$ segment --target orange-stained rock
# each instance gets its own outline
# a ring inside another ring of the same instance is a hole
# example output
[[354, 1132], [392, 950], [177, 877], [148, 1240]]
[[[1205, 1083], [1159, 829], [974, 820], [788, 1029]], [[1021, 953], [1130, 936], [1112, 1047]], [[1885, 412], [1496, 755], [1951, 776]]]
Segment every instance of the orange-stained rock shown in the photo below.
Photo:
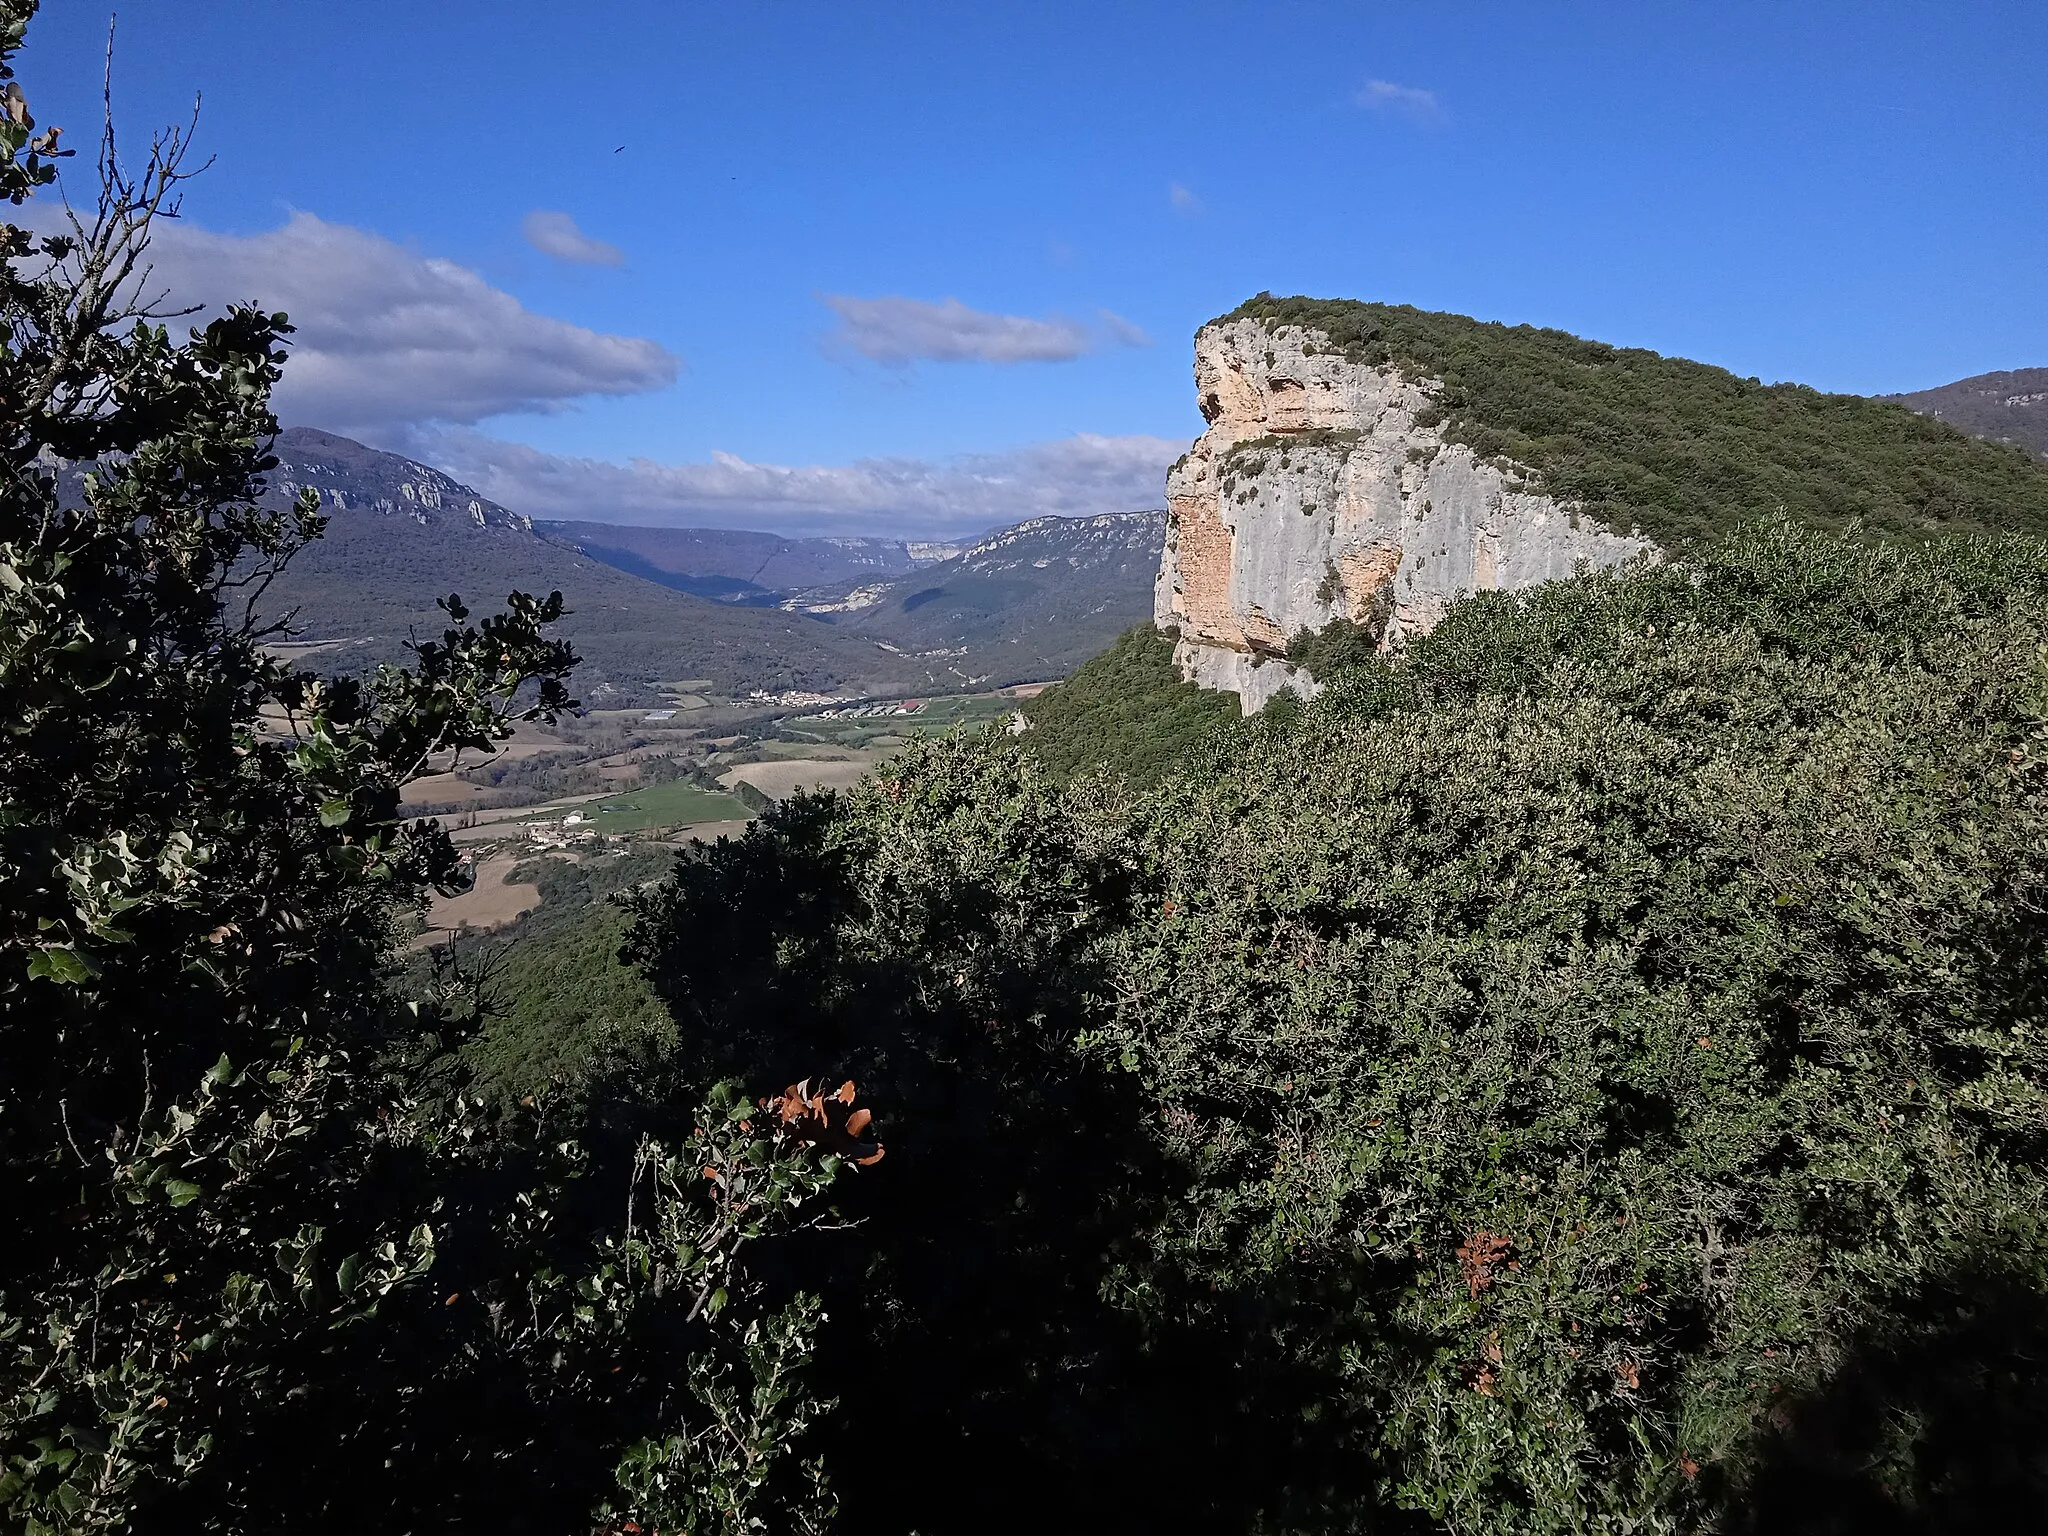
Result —
[[1484, 462], [1425, 422], [1437, 385], [1312, 348], [1310, 333], [1246, 319], [1206, 326], [1196, 337], [1194, 382], [1207, 429], [1168, 475], [1169, 530], [1155, 595], [1155, 619], [1179, 635], [1176, 653], [1183, 675], [1206, 686], [1236, 690], [1249, 713], [1283, 687], [1313, 694], [1314, 682], [1281, 659], [1292, 637], [1340, 618], [1385, 624], [1384, 647], [1432, 627], [1455, 598], [1477, 590], [1517, 589], [1571, 573], [1582, 564], [1610, 565], [1655, 551], [1648, 541], [1611, 532], [1534, 489], [1535, 474], [1522, 466]]

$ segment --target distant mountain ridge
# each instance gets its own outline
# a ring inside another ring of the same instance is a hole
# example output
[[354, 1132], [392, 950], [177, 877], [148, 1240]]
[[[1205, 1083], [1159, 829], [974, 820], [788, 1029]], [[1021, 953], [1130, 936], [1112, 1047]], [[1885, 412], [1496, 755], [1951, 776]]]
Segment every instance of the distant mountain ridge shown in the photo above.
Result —
[[1161, 509], [1069, 517], [1046, 516], [995, 531], [952, 558], [891, 581], [860, 586], [831, 597], [816, 593], [788, 604], [830, 618], [840, 628], [927, 658], [948, 654], [953, 671], [1001, 683], [1062, 677], [1151, 613], [1153, 584], [1165, 539], [1166, 513]]
[[616, 568], [721, 603], [776, 606], [926, 666], [939, 684], [996, 685], [1061, 677], [1150, 613], [1152, 584], [1164, 538], [1165, 512], [1150, 510], [1077, 517], [1045, 516], [991, 532], [963, 547], [855, 537], [797, 539], [735, 530], [646, 528], [589, 523], [545, 523], [536, 526]]
[[325, 537], [303, 550], [265, 594], [261, 610], [271, 618], [289, 617], [300, 642], [331, 644], [328, 665], [343, 667], [400, 656], [408, 635], [437, 633], [445, 623], [435, 599], [456, 591], [478, 612], [490, 612], [510, 590], [563, 591], [571, 611], [559, 628], [584, 658], [574, 686], [588, 704], [659, 699], [667, 682], [709, 678], [723, 691], [804, 689], [880, 693], [924, 686], [925, 670], [807, 616], [709, 602], [649, 581], [589, 556], [438, 470], [324, 431], [294, 427], [279, 434], [267, 500], [284, 505], [306, 487], [318, 491], [329, 521]]
[[319, 494], [329, 527], [263, 595], [264, 616], [290, 619], [296, 640], [321, 647], [323, 665], [344, 669], [401, 655], [408, 635], [436, 633], [446, 623], [434, 600], [456, 591], [478, 612], [488, 612], [511, 590], [563, 592], [571, 609], [560, 630], [585, 659], [574, 686], [588, 704], [656, 701], [678, 681], [709, 679], [717, 692], [895, 694], [1039, 680], [1064, 674], [1147, 614], [1165, 514], [1157, 512], [1038, 519], [987, 535], [967, 548], [874, 538], [794, 538], [730, 530], [632, 528], [588, 522], [535, 523], [432, 467], [314, 428], [281, 432], [265, 500], [285, 506], [307, 487]]
[[2048, 367], [1984, 373], [1926, 390], [1879, 397], [1898, 402], [1975, 436], [2015, 445], [2038, 457], [2048, 458]]
[[532, 519], [511, 512], [449, 476], [426, 465], [318, 429], [297, 427], [281, 431], [273, 449], [280, 463], [270, 478], [270, 500], [285, 503], [294, 501], [303, 487], [318, 490], [326, 511], [369, 510], [385, 515], [402, 514], [424, 527], [451, 517], [479, 527], [494, 527], [532, 533]]
[[763, 532], [701, 528], [663, 528], [565, 521], [540, 523], [540, 530], [573, 544], [591, 557], [672, 588], [721, 601], [776, 606], [790, 594], [852, 581], [881, 579], [904, 574], [957, 552], [958, 547], [858, 536], [791, 538]]

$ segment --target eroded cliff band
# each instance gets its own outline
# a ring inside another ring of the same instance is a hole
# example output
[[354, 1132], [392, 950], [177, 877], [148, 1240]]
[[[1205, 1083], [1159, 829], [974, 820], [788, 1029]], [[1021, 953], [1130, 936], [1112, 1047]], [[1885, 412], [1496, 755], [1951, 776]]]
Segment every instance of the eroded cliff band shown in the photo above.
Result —
[[1311, 696], [1317, 684], [1284, 656], [1293, 637], [1341, 619], [1371, 627], [1383, 648], [1433, 627], [1452, 599], [1475, 591], [1521, 588], [1566, 575], [1583, 565], [1612, 566], [1657, 548], [1646, 538], [1614, 532], [1534, 488], [1535, 470], [1446, 440], [1436, 406], [1439, 384], [1389, 363], [1369, 364], [1321, 346], [1315, 330], [1252, 318], [1227, 318], [1204, 327], [1195, 339], [1195, 384], [1207, 429], [1168, 474], [1169, 529], [1155, 593], [1155, 622], [1177, 635], [1176, 660], [1185, 679], [1237, 694], [1248, 714], [1286, 687]]

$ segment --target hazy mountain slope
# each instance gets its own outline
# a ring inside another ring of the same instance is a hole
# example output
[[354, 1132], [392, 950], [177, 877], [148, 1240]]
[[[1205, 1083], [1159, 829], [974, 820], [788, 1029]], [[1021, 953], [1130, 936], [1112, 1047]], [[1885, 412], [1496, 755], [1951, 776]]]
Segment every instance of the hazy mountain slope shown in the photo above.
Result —
[[885, 641], [906, 651], [946, 661], [950, 671], [996, 684], [1064, 676], [1131, 626], [1149, 617], [1165, 527], [1164, 512], [1144, 511], [1087, 517], [1034, 519], [989, 535], [959, 556], [860, 595], [866, 605], [833, 615], [840, 630]]
[[652, 528], [587, 522], [540, 523], [541, 531], [571, 543], [592, 557], [675, 589], [727, 601], [772, 603], [789, 594], [839, 583], [890, 578], [910, 572], [923, 564], [903, 541], [858, 537], [787, 538], [774, 534], [736, 530]]
[[396, 655], [408, 633], [438, 630], [435, 597], [457, 591], [475, 608], [486, 611], [510, 590], [563, 591], [572, 611], [560, 628], [587, 660], [577, 684], [586, 700], [648, 694], [650, 683], [710, 677], [721, 690], [804, 688], [840, 690], [920, 683], [923, 676], [875, 645], [801, 614], [726, 606], [679, 593], [590, 558], [569, 544], [533, 531], [529, 523], [435, 470], [324, 432], [294, 428], [280, 435], [271, 496], [286, 501], [307, 485], [319, 491], [330, 515], [326, 537], [302, 553], [265, 596], [263, 611], [277, 616], [296, 609], [294, 627], [300, 639], [357, 641], [344, 655], [367, 659]]
[[2037, 456], [2048, 457], [2048, 367], [1981, 374], [1931, 389], [1882, 397], [1900, 403], [1975, 436], [2018, 446]]

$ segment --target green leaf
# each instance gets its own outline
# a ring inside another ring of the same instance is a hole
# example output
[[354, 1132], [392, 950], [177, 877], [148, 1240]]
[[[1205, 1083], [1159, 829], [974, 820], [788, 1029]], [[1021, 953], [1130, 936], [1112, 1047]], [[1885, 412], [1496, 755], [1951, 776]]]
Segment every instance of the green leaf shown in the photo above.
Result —
[[161, 1185], [172, 1207], [181, 1207], [189, 1204], [203, 1193], [199, 1185], [182, 1180], [168, 1179]]
[[352, 815], [352, 805], [347, 797], [337, 797], [323, 803], [318, 813], [321, 826], [331, 828], [346, 824]]
[[29, 979], [48, 979], [65, 985], [78, 985], [90, 980], [97, 974], [97, 969], [83, 954], [67, 946], [52, 946], [41, 950], [31, 957], [27, 968]]

